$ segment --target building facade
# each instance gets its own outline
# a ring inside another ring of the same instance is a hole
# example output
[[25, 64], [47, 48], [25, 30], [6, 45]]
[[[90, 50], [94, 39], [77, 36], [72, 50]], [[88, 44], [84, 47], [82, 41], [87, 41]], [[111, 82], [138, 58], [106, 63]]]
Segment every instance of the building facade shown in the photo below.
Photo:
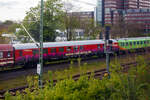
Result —
[[74, 16], [80, 18], [81, 20], [90, 19], [94, 19], [94, 11], [86, 11], [82, 12], [72, 12], [68, 13], [68, 16]]
[[130, 9], [125, 11], [124, 19], [126, 23], [137, 23], [142, 25], [142, 27], [140, 27], [146, 31], [144, 32], [150, 32], [150, 9]]
[[146, 31], [150, 31], [150, 15], [149, 17], [150, 11], [150, 0], [97, 0], [98, 4], [97, 2], [97, 12], [98, 16], [96, 20], [98, 21], [103, 20], [102, 18], [101, 20], [102, 15], [103, 14], [99, 12], [101, 11], [102, 13], [101, 9], [102, 11], [102, 5], [99, 5], [103, 3], [101, 2], [104, 1], [104, 7], [105, 11], [104, 15], [104, 20], [105, 24], [112, 24], [112, 25], [118, 22], [119, 20], [123, 20], [128, 23], [129, 22], [135, 22], [141, 24], [139, 23], [143, 24], [143, 27], [142, 28]]

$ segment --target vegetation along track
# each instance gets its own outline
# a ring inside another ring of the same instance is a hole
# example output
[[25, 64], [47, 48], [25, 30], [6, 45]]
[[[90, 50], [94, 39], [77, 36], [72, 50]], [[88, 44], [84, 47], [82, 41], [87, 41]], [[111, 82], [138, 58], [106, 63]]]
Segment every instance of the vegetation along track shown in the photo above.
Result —
[[[96, 70], [93, 72], [88, 72], [85, 74], [89, 76], [87, 77], [90, 77], [92, 73], [93, 73], [94, 77], [94, 78], [101, 79], [103, 79], [101, 78], [105, 75], [108, 75], [106, 69], [99, 69], [101, 70]], [[27, 88], [28, 88], [27, 84], [26, 86], [24, 86], [12, 89], [8, 90], [8, 92], [15, 96], [16, 92], [19, 91], [25, 93], [22, 91], [26, 89]], [[123, 67], [122, 71], [124, 72], [125, 70], [125, 72], [129, 70], [128, 69], [132, 66], [136, 66], [137, 64], [137, 62], [129, 62], [131, 63], [121, 64], [122, 68]], [[5, 98], [4, 95], [7, 91], [3, 90], [5, 91], [0, 91], [0, 99], [4, 99]], [[78, 74], [71, 77], [75, 80], [78, 80], [81, 75], [82, 74]], [[57, 80], [53, 80], [54, 84], [58, 83], [57, 82]]]

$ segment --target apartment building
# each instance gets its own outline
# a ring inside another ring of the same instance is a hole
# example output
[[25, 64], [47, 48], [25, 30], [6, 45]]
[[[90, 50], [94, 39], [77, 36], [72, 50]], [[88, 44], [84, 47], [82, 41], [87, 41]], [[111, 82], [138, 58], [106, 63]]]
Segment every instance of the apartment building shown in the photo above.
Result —
[[[120, 21], [120, 17], [122, 21], [123, 20], [128, 23], [129, 22], [134, 22], [143, 24], [143, 29], [146, 31], [150, 31], [150, 14], [149, 16], [150, 12], [150, 0], [97, 0], [97, 13], [99, 17], [97, 17], [97, 21], [103, 20], [105, 23], [106, 24], [112, 24], [112, 25], [118, 22], [119, 19]], [[101, 12], [103, 8], [102, 9], [102, 5], [98, 5], [103, 3], [102, 2], [104, 2], [104, 6], [105, 12], [103, 13], [104, 15], [104, 19], [102, 19], [103, 14], [99, 12]]]

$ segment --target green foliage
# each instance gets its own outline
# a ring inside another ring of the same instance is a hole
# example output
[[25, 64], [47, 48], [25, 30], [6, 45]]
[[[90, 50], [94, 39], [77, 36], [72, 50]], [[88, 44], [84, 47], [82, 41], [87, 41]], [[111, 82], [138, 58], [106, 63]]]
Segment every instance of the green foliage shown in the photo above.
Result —
[[[48, 0], [44, 2], [44, 9], [43, 18], [44, 16], [43, 24], [44, 22], [43, 29], [43, 33], [44, 37], [43, 38], [44, 42], [51, 41], [55, 41], [56, 35], [57, 37], [56, 29], [60, 29], [60, 28], [62, 25], [62, 19], [63, 13], [62, 8], [62, 4], [60, 0]], [[39, 41], [40, 24], [40, 4], [33, 8], [30, 8], [30, 11], [28, 11], [26, 16], [23, 21], [23, 24], [32, 36], [36, 41]], [[27, 34], [22, 28], [19, 33], [18, 31], [18, 36], [23, 35], [27, 36]]]
[[8, 27], [8, 33], [13, 33], [13, 35], [16, 31], [16, 27], [17, 28], [21, 27], [18, 25], [20, 24], [14, 23]]
[[[128, 71], [129, 72], [124, 74], [120, 72], [122, 69], [118, 63], [118, 65], [112, 64], [111, 73], [111, 77], [109, 80], [106, 76], [101, 80], [93, 78], [93, 74], [89, 79], [83, 72], [82, 75], [78, 81], [74, 81], [70, 76], [69, 78], [70, 73], [72, 73], [72, 68], [65, 70], [66, 77], [65, 80], [59, 81], [54, 87], [53, 84], [52, 72], [48, 72], [51, 81], [49, 82], [47, 81], [43, 89], [39, 89], [36, 85], [37, 81], [36, 77], [28, 78], [29, 83], [30, 83], [29, 88], [25, 90], [26, 94], [22, 94], [18, 92], [16, 96], [12, 97], [7, 91], [6, 96], [6, 100], [149, 100], [150, 98], [150, 83], [149, 79], [150, 73], [150, 66], [147, 66], [147, 62], [144, 61], [146, 60], [141, 60], [144, 58], [139, 57], [138, 60], [142, 63], [135, 67], [133, 67]], [[82, 70], [82, 73], [85, 68], [86, 67], [81, 68], [80, 66], [80, 70]], [[30, 92], [33, 88], [34, 85], [34, 91]], [[88, 64], [84, 64], [85, 67]], [[117, 60], [114, 62], [117, 63]]]
[[6, 21], [2, 23], [5, 25], [12, 25], [14, 22], [10, 20], [6, 20]]

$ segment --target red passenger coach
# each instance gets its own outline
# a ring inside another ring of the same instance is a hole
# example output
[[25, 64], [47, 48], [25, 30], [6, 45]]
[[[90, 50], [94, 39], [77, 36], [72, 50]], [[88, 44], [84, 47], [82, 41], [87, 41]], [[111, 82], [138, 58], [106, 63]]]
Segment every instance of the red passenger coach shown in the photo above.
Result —
[[33, 43], [27, 43], [23, 44], [14, 44], [13, 46], [15, 50], [14, 53], [15, 51], [15, 59], [14, 57], [15, 61], [15, 64], [20, 65], [20, 64], [23, 65], [27, 63], [34, 62], [32, 61], [36, 60], [36, 57], [38, 60], [39, 57], [38, 56], [39, 52], [38, 54], [38, 49], [36, 45]]
[[[88, 56], [96, 55], [101, 55], [104, 51], [104, 42], [101, 40], [87, 40], [85, 41], [75, 41], [57, 42], [51, 42], [43, 43], [43, 57], [44, 61], [48, 60], [48, 61], [52, 59], [60, 59], [72, 57], [78, 57], [80, 55], [81, 57]], [[14, 44], [13, 46], [15, 50], [15, 64], [23, 64], [21, 65], [30, 64], [34, 64], [38, 63], [39, 57], [39, 50], [37, 46], [33, 43], [28, 43], [24, 44]]]
[[8, 44], [0, 44], [0, 67], [9, 65], [13, 65], [14, 63], [13, 50], [13, 49], [12, 45]]

